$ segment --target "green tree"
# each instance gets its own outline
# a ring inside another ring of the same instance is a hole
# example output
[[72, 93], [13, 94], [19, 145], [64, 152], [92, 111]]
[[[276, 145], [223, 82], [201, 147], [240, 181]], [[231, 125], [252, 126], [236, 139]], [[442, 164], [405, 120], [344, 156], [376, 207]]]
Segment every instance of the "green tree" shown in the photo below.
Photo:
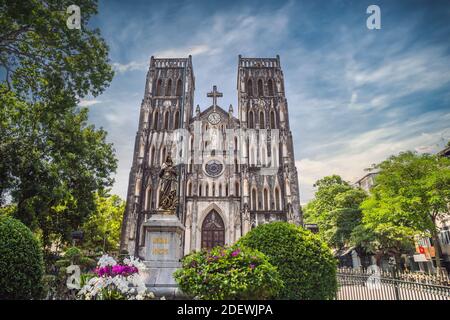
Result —
[[19, 94], [21, 98], [30, 101], [44, 101], [48, 103], [47, 108], [54, 107], [60, 110], [69, 105], [65, 102], [91, 94], [96, 96], [108, 86], [113, 77], [113, 73], [108, 58], [108, 48], [101, 37], [98, 29], [91, 29], [88, 25], [90, 17], [97, 14], [97, 0], [80, 0], [75, 3], [80, 7], [81, 17], [81, 30], [67, 28], [66, 22], [70, 15], [66, 12], [68, 7], [75, 2], [68, 0], [30, 0], [26, 1], [16, 0], [0, 1], [0, 65], [5, 71], [6, 76], [4, 80], [8, 89], [12, 90]]
[[346, 245], [350, 241], [351, 231], [361, 222], [361, 213], [358, 207], [367, 196], [366, 192], [359, 188], [355, 188], [345, 181], [338, 175], [327, 176], [317, 181], [314, 185], [317, 189], [314, 199], [308, 203], [305, 209], [305, 221], [308, 223], [317, 223], [319, 228], [319, 233], [328, 244], [334, 247], [341, 247]]
[[96, 210], [81, 227], [84, 232], [84, 236], [82, 244], [83, 248], [91, 250], [108, 252], [119, 250], [120, 233], [121, 223], [125, 208], [125, 202], [119, 196], [115, 195], [102, 197], [97, 195], [96, 198]]
[[0, 152], [3, 156], [0, 162], [0, 174], [2, 178], [0, 186], [0, 195], [3, 201], [9, 196], [16, 205], [16, 211], [14, 215], [35, 231], [39, 231], [45, 246], [49, 245], [55, 236], [69, 241], [71, 231], [78, 228], [95, 208], [94, 193], [111, 185], [113, 181], [109, 174], [116, 169], [116, 161], [111, 144], [105, 142], [106, 132], [87, 124], [87, 110], [68, 112], [61, 114], [47, 113], [42, 103], [38, 102], [33, 104], [22, 101], [11, 91], [4, 91], [5, 87], [0, 87], [0, 105], [8, 106], [0, 109], [1, 126], [0, 131]]
[[389, 158], [376, 166], [379, 171], [375, 186], [371, 191], [370, 197], [363, 202], [361, 206], [363, 211], [363, 222], [366, 230], [370, 228], [381, 247], [394, 249], [398, 251], [408, 243], [412, 245], [414, 235], [427, 235], [432, 237], [436, 250], [436, 263], [439, 268], [441, 252], [438, 237], [437, 221], [449, 213], [450, 193], [450, 160], [438, 156], [426, 154], [419, 155], [412, 152], [404, 152]]
[[88, 110], [77, 106], [80, 99], [88, 95], [98, 96], [109, 84], [113, 74], [108, 58], [108, 48], [96, 29], [92, 30], [88, 27], [89, 18], [97, 12], [97, 1], [85, 0], [77, 2], [81, 9], [81, 30], [71, 30], [67, 28], [66, 21], [69, 15], [65, 12], [71, 1], [55, 1], [31, 0], [27, 1], [9, 1], [0, 3], [0, 68], [4, 69], [5, 78], [0, 81], [0, 178], [0, 206], [12, 201], [16, 206], [15, 215], [34, 231], [39, 233], [46, 248], [55, 239], [68, 240], [71, 231], [78, 228], [95, 209], [95, 193], [111, 186], [113, 180], [110, 176], [116, 169], [117, 163], [112, 145], [105, 142], [106, 132], [95, 128], [87, 123]]

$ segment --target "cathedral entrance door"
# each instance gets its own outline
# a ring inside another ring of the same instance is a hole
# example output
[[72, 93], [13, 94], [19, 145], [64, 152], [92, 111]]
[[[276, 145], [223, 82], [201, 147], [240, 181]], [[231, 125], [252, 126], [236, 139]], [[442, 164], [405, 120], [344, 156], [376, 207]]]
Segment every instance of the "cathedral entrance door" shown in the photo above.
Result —
[[225, 230], [224, 223], [222, 219], [218, 213], [213, 209], [206, 217], [203, 222], [202, 226], [201, 241], [201, 246], [206, 249], [210, 249], [216, 246], [223, 246], [225, 243]]

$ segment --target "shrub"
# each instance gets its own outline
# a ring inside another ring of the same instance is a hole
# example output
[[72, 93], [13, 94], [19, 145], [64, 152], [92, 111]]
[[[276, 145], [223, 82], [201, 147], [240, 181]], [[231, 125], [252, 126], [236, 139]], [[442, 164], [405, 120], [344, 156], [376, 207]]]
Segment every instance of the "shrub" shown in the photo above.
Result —
[[0, 299], [37, 299], [42, 298], [43, 290], [43, 283], [42, 281], [44, 269], [42, 249], [38, 241], [27, 226], [18, 220], [7, 216], [2, 216], [0, 219]]
[[66, 273], [66, 268], [71, 265], [79, 265], [82, 271], [87, 271], [95, 268], [96, 262], [95, 260], [83, 254], [83, 252], [77, 247], [73, 246], [73, 247], [68, 248], [64, 254], [63, 258], [56, 261], [55, 265], [59, 268], [63, 275], [67, 274]]
[[270, 264], [265, 256], [256, 250], [243, 247], [236, 246], [232, 247], [217, 247], [209, 251], [204, 250], [192, 253], [183, 258], [182, 263], [182, 268], [175, 272], [174, 276], [182, 291], [187, 294], [202, 299], [268, 299], [277, 295], [282, 286], [282, 282], [276, 268]]
[[283, 281], [284, 286], [277, 298], [282, 299], [334, 299], [337, 289], [336, 270], [337, 262], [326, 244], [309, 231], [291, 224], [284, 222], [275, 222], [273, 223], [261, 225], [252, 230], [239, 240], [239, 244], [253, 248], [258, 250], [265, 254], [273, 265], [277, 267]]
[[[69, 276], [67, 272], [67, 268], [71, 265], [75, 265], [79, 266], [81, 272], [86, 272], [93, 271], [96, 265], [96, 261], [93, 259], [85, 255], [82, 250], [74, 246], [67, 249], [62, 257], [55, 262], [54, 265], [58, 270], [56, 279], [53, 281], [47, 283], [48, 291], [51, 297], [60, 300], [70, 300], [75, 298], [74, 290], [67, 287], [67, 280]], [[83, 276], [81, 276], [81, 280], [83, 280]]]

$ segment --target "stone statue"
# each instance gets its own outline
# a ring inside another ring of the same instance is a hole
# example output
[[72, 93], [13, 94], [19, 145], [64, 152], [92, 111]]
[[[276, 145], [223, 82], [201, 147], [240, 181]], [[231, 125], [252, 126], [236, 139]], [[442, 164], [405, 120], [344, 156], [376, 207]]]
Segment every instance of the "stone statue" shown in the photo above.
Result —
[[169, 214], [175, 214], [175, 210], [178, 203], [177, 190], [177, 174], [175, 169], [170, 155], [169, 154], [166, 158], [165, 162], [162, 166], [159, 176], [161, 180], [161, 185], [159, 198], [160, 200], [160, 209], [164, 210]]

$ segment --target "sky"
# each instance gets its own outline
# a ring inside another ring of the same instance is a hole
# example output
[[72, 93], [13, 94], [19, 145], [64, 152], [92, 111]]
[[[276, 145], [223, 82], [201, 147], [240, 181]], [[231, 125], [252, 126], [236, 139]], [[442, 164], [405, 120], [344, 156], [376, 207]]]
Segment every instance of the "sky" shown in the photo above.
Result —
[[[305, 204], [314, 197], [313, 183], [322, 176], [338, 174], [351, 183], [366, 174], [364, 169], [404, 150], [433, 153], [443, 148], [450, 137], [450, 1], [363, 1], [334, 0], [320, 1], [164, 1], [116, 1], [108, 0], [99, 2], [99, 14], [90, 20], [90, 25], [99, 28], [110, 49], [110, 59], [116, 73], [110, 86], [101, 96], [84, 98], [79, 104], [90, 108], [90, 121], [108, 131], [108, 141], [114, 144], [119, 163], [112, 192], [125, 198], [132, 158], [140, 108], [150, 57], [186, 57], [192, 55], [196, 85], [194, 105], [199, 104], [202, 111], [211, 104], [206, 95], [215, 84], [224, 95], [218, 102], [225, 109], [232, 104], [237, 115], [237, 91], [236, 86], [238, 54], [247, 57], [280, 57], [285, 80], [285, 88], [299, 179], [301, 204]], [[366, 25], [368, 5], [377, 4], [381, 11], [381, 30], [369, 30]]]

